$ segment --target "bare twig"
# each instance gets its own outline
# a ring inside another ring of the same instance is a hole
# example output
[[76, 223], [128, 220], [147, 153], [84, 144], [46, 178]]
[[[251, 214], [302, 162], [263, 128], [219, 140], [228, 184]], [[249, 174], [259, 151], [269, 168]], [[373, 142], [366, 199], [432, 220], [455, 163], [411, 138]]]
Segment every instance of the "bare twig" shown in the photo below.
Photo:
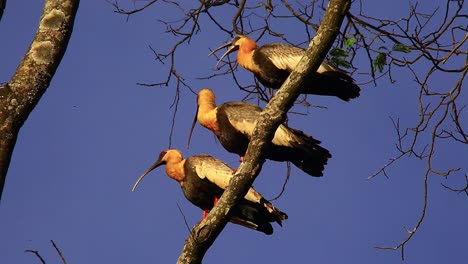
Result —
[[465, 186], [461, 188], [456, 188], [450, 187], [442, 183], [441, 184], [443, 187], [451, 191], [459, 193], [466, 193], [464, 194], [468, 195], [468, 177], [466, 174], [465, 177]]
[[58, 254], [59, 255], [61, 260], [63, 264], [66, 264], [67, 263], [66, 260], [63, 255], [61, 251], [53, 240], [50, 240], [50, 241]]
[[4, 11], [6, 7], [6, 4], [7, 0], [0, 0], [0, 21], [1, 21]]
[[282, 187], [278, 195], [277, 195], [269, 200], [269, 201], [273, 201], [279, 199], [283, 194], [286, 188], [286, 186], [289, 180], [291, 173], [291, 167], [290, 162], [287, 162], [287, 170], [285, 179], [282, 185]]
[[142, 11], [152, 5], [158, 1], [156, 0], [151, 0], [142, 6], [138, 8], [135, 8], [131, 10], [128, 10], [121, 8], [117, 1], [113, 2], [109, 1], [111, 0], [105, 0], [115, 8], [114, 12], [121, 14], [124, 14], [129, 16], [132, 14]]
[[42, 264], [46, 264], [45, 260], [42, 257], [37, 250], [25, 250], [25, 252], [36, 254], [34, 255], [39, 259]]
[[[62, 263], [65, 264], [67, 263], [66, 260], [61, 251], [53, 240], [51, 240], [49, 241], [53, 244], [52, 245], [59, 256], [61, 260]], [[31, 250], [29, 249], [24, 251], [28, 253], [33, 253], [40, 261], [43, 264], [45, 264], [46, 263], [44, 259], [40, 254], [38, 250]]]
[[188, 224], [188, 222], [185, 215], [180, 206], [177, 202], [176, 204], [177, 206], [179, 211], [181, 214], [183, 218], [184, 222], [185, 225], [189, 233], [190, 234], [191, 234], [191, 230]]

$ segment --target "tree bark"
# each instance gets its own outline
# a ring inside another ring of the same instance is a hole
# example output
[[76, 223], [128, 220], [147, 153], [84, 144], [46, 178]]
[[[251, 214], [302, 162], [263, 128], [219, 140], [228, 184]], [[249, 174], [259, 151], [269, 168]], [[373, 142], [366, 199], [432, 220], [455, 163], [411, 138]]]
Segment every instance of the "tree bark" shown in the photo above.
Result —
[[242, 199], [260, 171], [265, 159], [262, 155], [267, 145], [272, 139], [276, 129], [285, 119], [287, 112], [292, 106], [299, 95], [301, 85], [305, 76], [313, 76], [331, 47], [338, 33], [344, 17], [351, 6], [351, 0], [330, 0], [322, 22], [306, 53], [298, 65], [262, 112], [245, 156], [245, 159], [230, 182], [229, 186], [206, 218], [196, 225], [187, 239], [177, 263], [182, 264], [190, 263], [195, 264], [201, 263], [205, 254], [222, 230], [228, 221], [231, 208]]
[[2, 194], [11, 157], [16, 141], [19, 130], [48, 87], [57, 69], [66, 50], [72, 31], [75, 17], [79, 4], [79, 0], [46, 0], [45, 4], [37, 32], [29, 48], [13, 76], [11, 80], [6, 83], [0, 85], [0, 200]]

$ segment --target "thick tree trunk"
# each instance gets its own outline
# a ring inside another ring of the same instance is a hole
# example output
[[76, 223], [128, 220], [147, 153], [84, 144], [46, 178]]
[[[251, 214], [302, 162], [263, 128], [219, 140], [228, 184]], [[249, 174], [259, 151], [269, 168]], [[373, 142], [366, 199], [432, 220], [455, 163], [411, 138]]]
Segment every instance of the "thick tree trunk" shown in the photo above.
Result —
[[0, 200], [2, 194], [11, 157], [15, 144], [19, 130], [48, 87], [58, 67], [65, 52], [72, 32], [74, 20], [79, 4], [79, 0], [46, 0], [45, 4], [38, 28], [35, 37], [12, 78], [9, 82], [0, 85]]
[[200, 264], [206, 252], [213, 243], [228, 221], [230, 209], [244, 196], [260, 171], [265, 159], [262, 155], [268, 142], [273, 138], [273, 132], [285, 119], [286, 114], [298, 97], [302, 81], [306, 75], [311, 76], [315, 73], [334, 41], [344, 18], [351, 5], [351, 0], [331, 0], [316, 35], [310, 44], [305, 56], [301, 60], [295, 70], [288, 78], [271, 101], [264, 109], [254, 131], [253, 137], [249, 145], [244, 161], [240, 166], [236, 174], [232, 179], [229, 186], [209, 215], [192, 229], [177, 263], [187, 263]]

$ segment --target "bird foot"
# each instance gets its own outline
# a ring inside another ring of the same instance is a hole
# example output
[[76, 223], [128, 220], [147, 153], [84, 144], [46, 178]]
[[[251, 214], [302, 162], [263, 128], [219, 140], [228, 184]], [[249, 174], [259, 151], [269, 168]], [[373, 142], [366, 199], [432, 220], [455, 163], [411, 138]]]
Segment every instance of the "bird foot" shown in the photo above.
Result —
[[[240, 156], [239, 158], [239, 162], [242, 163], [244, 160], [244, 156]], [[239, 167], [233, 169], [233, 174], [235, 174], [237, 172], [238, 168]]]
[[206, 218], [209, 213], [209, 210], [203, 210], [202, 216], [202, 220]]
[[[208, 215], [210, 211], [210, 210], [203, 209], [202, 214], [202, 218], [201, 220], [205, 219]], [[215, 196], [214, 201], [214, 205], [218, 203], [219, 199], [220, 198]]]

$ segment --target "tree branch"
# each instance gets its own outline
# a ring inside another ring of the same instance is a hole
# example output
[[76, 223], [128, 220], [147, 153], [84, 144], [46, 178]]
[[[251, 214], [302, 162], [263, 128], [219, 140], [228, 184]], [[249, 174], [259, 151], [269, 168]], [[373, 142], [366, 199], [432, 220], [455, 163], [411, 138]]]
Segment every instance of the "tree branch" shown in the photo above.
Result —
[[6, 4], [7, 0], [0, 0], [0, 21], [1, 21], [4, 11], [6, 7]]
[[130, 15], [141, 11], [147, 8], [156, 2], [158, 0], [152, 0], [148, 2], [141, 7], [132, 9], [133, 10], [127, 10], [122, 8], [118, 5], [117, 1], [113, 2], [107, 1], [109, 3], [115, 8], [114, 12], [127, 15], [130, 16]]
[[[52, 240], [50, 240], [51, 243], [54, 248], [59, 256], [61, 260], [62, 264], [67, 264], [66, 260], [61, 251], [54, 241]], [[34, 250], [28, 249], [24, 251], [28, 253], [33, 253], [39, 260], [42, 264], [46, 264], [46, 263], [45, 259], [41, 256], [38, 250]]]
[[62, 264], [67, 264], [66, 260], [61, 251], [54, 241], [52, 240], [49, 241], [51, 242], [53, 246], [60, 258], [62, 262]]
[[79, 4], [79, 0], [47, 0], [44, 7], [37, 32], [29, 48], [13, 76], [9, 82], [0, 85], [0, 200], [3, 189], [11, 157], [16, 141], [19, 130], [48, 87], [58, 67], [65, 52], [72, 32], [74, 20]]
[[330, 49], [339, 31], [342, 21], [352, 2], [348, 0], [331, 0], [316, 35], [310, 44], [306, 53], [299, 63], [295, 70], [288, 78], [261, 114], [245, 156], [245, 160], [241, 165], [226, 190], [208, 216], [195, 226], [188, 238], [177, 263], [201, 263], [204, 255], [220, 233], [228, 221], [231, 208], [244, 196], [260, 171], [264, 160], [262, 154], [273, 136], [275, 130], [284, 121], [287, 112], [298, 96], [304, 75], [310, 76], [314, 74]]
[[38, 258], [41, 263], [42, 264], [46, 264], [46, 263], [42, 256], [40, 255], [38, 250], [28, 250], [30, 249], [24, 251], [27, 253], [32, 253]]
[[467, 196], [468, 194], [468, 177], [466, 174], [465, 177], [465, 186], [462, 188], [456, 188], [450, 187], [442, 183], [441, 184], [443, 187], [451, 191], [459, 193], [463, 193], [462, 192], [466, 194]]

